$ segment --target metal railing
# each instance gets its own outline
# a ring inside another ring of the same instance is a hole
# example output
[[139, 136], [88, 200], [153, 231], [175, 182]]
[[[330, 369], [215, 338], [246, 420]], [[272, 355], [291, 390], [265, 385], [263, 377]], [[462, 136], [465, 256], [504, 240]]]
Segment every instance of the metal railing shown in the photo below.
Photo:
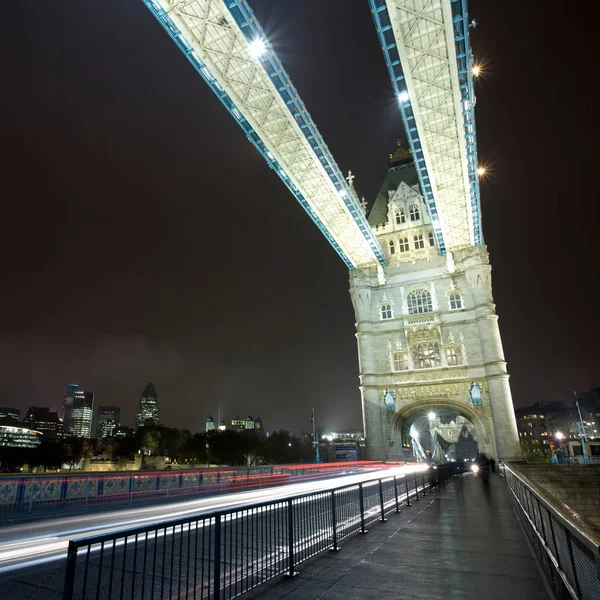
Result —
[[233, 598], [279, 575], [293, 576], [296, 572], [296, 565], [327, 549], [338, 550], [343, 539], [360, 532], [365, 532], [368, 525], [377, 520], [384, 521], [389, 512], [400, 512], [401, 506], [409, 505], [453, 476], [453, 465], [393, 476], [374, 478], [364, 482], [263, 503], [250, 505], [105, 535], [71, 541], [69, 545], [64, 590], [64, 600], [104, 600], [207, 599], [220, 600]]
[[[547, 580], [557, 599], [596, 600], [600, 599], [600, 546], [585, 531], [585, 526], [577, 527], [558, 511], [553, 502], [534, 490], [524, 477], [507, 465], [501, 465], [500, 474], [505, 477], [513, 504]], [[565, 513], [570, 510], [565, 506]]]

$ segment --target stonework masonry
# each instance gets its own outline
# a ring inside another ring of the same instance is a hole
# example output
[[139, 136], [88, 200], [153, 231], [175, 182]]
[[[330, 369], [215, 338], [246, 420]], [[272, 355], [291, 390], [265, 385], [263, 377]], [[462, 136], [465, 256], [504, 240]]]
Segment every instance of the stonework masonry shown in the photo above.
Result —
[[[382, 246], [388, 253], [389, 266], [357, 269], [350, 272], [350, 292], [355, 312], [364, 428], [369, 459], [402, 459], [403, 453], [402, 426], [410, 415], [419, 411], [443, 408], [455, 410], [473, 423], [480, 451], [501, 459], [514, 459], [521, 456], [507, 370], [492, 294], [490, 265], [486, 246], [470, 246], [452, 249], [447, 256], [441, 256], [429, 235], [431, 223], [417, 184], [407, 191], [408, 186], [402, 181], [397, 188], [380, 195], [368, 218]], [[420, 217], [411, 221], [409, 214], [411, 208]]]

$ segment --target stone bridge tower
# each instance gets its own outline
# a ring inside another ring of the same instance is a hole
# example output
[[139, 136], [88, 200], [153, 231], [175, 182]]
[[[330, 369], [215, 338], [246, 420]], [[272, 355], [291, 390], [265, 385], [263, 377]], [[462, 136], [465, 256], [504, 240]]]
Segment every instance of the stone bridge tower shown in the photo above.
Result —
[[509, 383], [491, 287], [491, 270], [485, 245], [455, 248], [445, 256], [439, 255], [427, 209], [420, 191], [417, 175], [411, 156], [397, 153], [369, 215], [368, 219], [388, 257], [389, 266], [384, 269], [370, 268], [357, 269], [350, 272], [350, 290], [356, 318], [363, 417], [368, 459], [400, 459], [403, 455], [402, 424], [416, 411], [444, 408], [455, 410], [473, 423], [480, 451], [501, 459], [520, 458], [520, 448]]

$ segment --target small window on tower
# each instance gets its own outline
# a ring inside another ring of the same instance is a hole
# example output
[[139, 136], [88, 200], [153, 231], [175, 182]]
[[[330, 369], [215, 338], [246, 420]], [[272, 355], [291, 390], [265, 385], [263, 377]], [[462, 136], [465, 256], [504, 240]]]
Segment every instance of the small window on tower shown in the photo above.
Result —
[[389, 252], [391, 255], [395, 254], [395, 245], [393, 240], [390, 240], [389, 243]]
[[449, 297], [450, 305], [451, 310], [459, 309], [463, 308], [462, 299], [460, 293], [456, 291], [452, 292]]
[[417, 205], [411, 205], [409, 208], [409, 212], [410, 220], [412, 221], [416, 221], [420, 219], [420, 213], [419, 209]]
[[385, 304], [381, 305], [381, 318], [384, 320], [391, 319], [393, 318], [392, 309], [390, 304]]
[[429, 242], [429, 246], [431, 247], [435, 246], [435, 237], [433, 233], [434, 232], [429, 232], [428, 237]]
[[424, 247], [424, 241], [423, 236], [424, 235], [420, 234], [419, 235], [415, 235], [414, 238], [415, 249], [423, 249]]
[[406, 352], [393, 352], [393, 367], [394, 371], [404, 371], [408, 370], [408, 358]]
[[452, 347], [446, 349], [447, 363], [450, 366], [457, 366], [463, 364], [462, 357], [462, 353], [460, 347]]
[[395, 215], [396, 219], [396, 224], [404, 224], [406, 221], [405, 213], [403, 209], [401, 208], [397, 210], [396, 211]]
[[405, 252], [409, 251], [409, 245], [408, 238], [401, 238], [399, 241], [399, 251], [401, 252]]

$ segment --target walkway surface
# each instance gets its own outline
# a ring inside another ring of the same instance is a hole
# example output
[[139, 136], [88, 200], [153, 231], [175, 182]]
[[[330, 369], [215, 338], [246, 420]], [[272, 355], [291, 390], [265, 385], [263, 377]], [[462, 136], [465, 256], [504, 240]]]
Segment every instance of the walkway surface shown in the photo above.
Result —
[[504, 480], [493, 475], [487, 488], [479, 478], [469, 475], [456, 478], [438, 493], [432, 493], [402, 510], [401, 514], [391, 514], [385, 523], [374, 523], [366, 536], [357, 536], [345, 541], [339, 552], [320, 555], [298, 566], [299, 574], [293, 578], [275, 580], [244, 596], [245, 599], [279, 600], [327, 600], [474, 599], [546, 600], [550, 598], [533, 555], [510, 502]]

